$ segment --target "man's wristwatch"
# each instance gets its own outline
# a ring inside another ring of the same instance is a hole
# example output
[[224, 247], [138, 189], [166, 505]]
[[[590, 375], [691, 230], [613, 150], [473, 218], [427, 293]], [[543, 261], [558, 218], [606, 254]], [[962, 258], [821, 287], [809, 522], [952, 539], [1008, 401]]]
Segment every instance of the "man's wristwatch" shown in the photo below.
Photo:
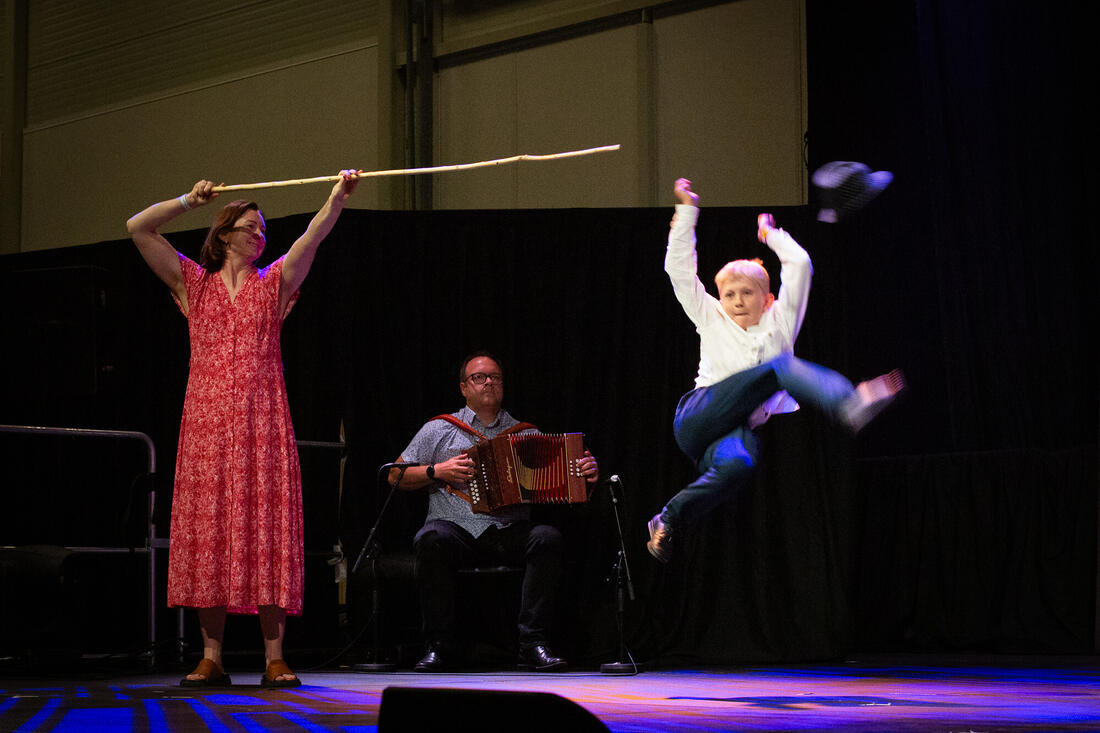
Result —
[[429, 480], [435, 480], [435, 468], [434, 464], [429, 464], [426, 470], [426, 475]]

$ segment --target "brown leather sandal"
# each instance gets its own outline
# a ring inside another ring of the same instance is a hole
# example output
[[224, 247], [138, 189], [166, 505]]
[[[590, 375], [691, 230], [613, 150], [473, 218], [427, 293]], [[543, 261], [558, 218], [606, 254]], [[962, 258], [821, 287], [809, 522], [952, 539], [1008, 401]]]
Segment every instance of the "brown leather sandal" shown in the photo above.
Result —
[[207, 687], [226, 687], [232, 684], [229, 675], [225, 673], [221, 665], [203, 657], [191, 674], [204, 676], [198, 679], [191, 679], [184, 677], [180, 682], [180, 686], [196, 688]]
[[298, 687], [302, 684], [300, 679], [295, 676], [291, 679], [277, 679], [283, 675], [292, 675], [294, 674], [287, 664], [283, 659], [277, 659], [271, 661], [267, 666], [265, 673], [261, 678], [261, 688], [277, 689], [294, 688]]

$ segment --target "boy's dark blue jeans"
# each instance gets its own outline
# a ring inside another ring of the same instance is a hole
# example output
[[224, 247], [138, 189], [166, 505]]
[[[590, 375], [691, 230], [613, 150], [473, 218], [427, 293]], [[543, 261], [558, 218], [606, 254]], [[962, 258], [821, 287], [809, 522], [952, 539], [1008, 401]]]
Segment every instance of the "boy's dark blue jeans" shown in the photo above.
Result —
[[755, 367], [736, 373], [713, 385], [694, 389], [681, 398], [674, 417], [674, 434], [679, 447], [696, 464], [700, 477], [676, 494], [666, 505], [661, 514], [662, 521], [676, 529], [692, 525], [708, 512], [728, 499], [752, 477], [760, 452], [759, 438], [748, 425], [749, 416], [776, 391], [785, 390], [798, 402], [811, 405], [835, 418], [843, 401], [854, 392], [852, 383], [837, 372], [813, 363], [785, 354]]

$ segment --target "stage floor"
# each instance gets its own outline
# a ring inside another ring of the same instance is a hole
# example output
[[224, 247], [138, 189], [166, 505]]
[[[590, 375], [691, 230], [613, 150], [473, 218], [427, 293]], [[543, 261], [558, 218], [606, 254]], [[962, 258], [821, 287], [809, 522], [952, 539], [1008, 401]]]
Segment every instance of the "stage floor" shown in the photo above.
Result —
[[[550, 693], [590, 712], [610, 731], [785, 731], [822, 729], [852, 731], [1100, 731], [1100, 657], [862, 657], [836, 663], [749, 666], [717, 669], [664, 669], [629, 675], [602, 674], [597, 670], [550, 674], [503, 672], [427, 675], [406, 672], [367, 674], [345, 670], [301, 671], [304, 686], [292, 691], [270, 691], [259, 688], [259, 670], [228, 669], [235, 683], [231, 688], [195, 691], [179, 688], [177, 673], [42, 680], [0, 678], [0, 731], [76, 731], [99, 730], [174, 731], [341, 731], [359, 733], [377, 730], [383, 692], [388, 687], [414, 688], [428, 710], [447, 706], [449, 690], [517, 693], [497, 697], [526, 702], [532, 719], [500, 721], [501, 706], [485, 703], [475, 717], [458, 706], [449, 721], [455, 730], [533, 730], [532, 722], [553, 723], [554, 713], [543, 713], [528, 692]], [[579, 733], [583, 727], [549, 726], [567, 733]]]

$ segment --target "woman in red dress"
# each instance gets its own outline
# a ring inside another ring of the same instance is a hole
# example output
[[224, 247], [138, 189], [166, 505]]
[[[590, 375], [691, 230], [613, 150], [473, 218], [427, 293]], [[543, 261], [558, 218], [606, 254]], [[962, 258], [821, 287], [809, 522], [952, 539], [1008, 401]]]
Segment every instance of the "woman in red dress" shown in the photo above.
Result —
[[285, 255], [261, 270], [255, 265], [266, 245], [264, 217], [255, 202], [237, 200], [221, 208], [209, 229], [198, 264], [177, 252], [157, 230], [169, 220], [218, 196], [211, 181], [198, 181], [189, 193], [148, 207], [128, 220], [127, 227], [145, 262], [167, 286], [189, 325], [190, 363], [177, 455], [171, 522], [167, 604], [197, 608], [203, 639], [204, 659], [180, 684], [193, 687], [229, 685], [230, 679], [221, 663], [225, 613], [259, 614], [267, 666], [260, 683], [266, 687], [296, 687], [301, 683], [284, 661], [282, 649], [286, 615], [302, 613], [304, 564], [300, 470], [283, 377], [280, 343], [281, 324], [293, 306], [321, 241], [330, 231], [358, 182], [357, 171], [344, 171], [321, 209]]

